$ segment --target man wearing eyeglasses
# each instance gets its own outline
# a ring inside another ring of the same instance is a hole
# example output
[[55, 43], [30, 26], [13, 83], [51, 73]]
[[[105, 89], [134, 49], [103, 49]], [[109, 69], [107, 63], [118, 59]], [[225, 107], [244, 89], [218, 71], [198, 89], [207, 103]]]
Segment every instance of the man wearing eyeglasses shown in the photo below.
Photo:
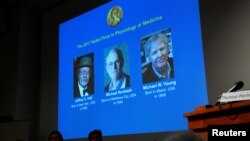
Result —
[[112, 48], [108, 53], [106, 57], [106, 70], [110, 78], [110, 82], [104, 88], [106, 92], [109, 91], [117, 90], [131, 86], [130, 85], [130, 76], [123, 72], [124, 60], [122, 51], [118, 48]]
[[89, 56], [84, 56], [80, 58], [75, 62], [77, 63], [76, 68], [76, 78], [77, 80], [75, 84], [74, 95], [75, 98], [78, 97], [88, 96], [93, 94], [94, 92], [94, 81], [92, 77], [93, 77], [93, 62], [91, 57]]

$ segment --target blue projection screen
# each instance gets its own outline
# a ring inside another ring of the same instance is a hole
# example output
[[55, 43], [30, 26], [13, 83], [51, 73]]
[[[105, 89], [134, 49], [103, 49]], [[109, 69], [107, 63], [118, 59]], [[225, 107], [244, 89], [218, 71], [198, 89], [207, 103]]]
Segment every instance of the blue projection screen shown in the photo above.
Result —
[[199, 7], [198, 0], [159, 0], [137, 1], [131, 0], [127, 1], [119, 0], [115, 0], [101, 6], [65, 22], [60, 24], [59, 31], [59, 92], [58, 127], [66, 139], [87, 137], [88, 133], [94, 129], [101, 129], [104, 136], [173, 131], [182, 130], [187, 129], [187, 121], [182, 114], [192, 111], [196, 106], [206, 104], [207, 102], [207, 93], [200, 24]]

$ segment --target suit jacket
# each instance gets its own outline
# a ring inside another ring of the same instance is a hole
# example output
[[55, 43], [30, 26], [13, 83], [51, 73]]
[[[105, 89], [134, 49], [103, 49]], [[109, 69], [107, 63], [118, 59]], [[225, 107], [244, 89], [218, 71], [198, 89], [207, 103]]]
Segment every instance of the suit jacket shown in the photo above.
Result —
[[[80, 92], [78, 85], [78, 82], [75, 82], [74, 85], [74, 96], [72, 97], [76, 98], [81, 97]], [[89, 95], [93, 95], [94, 93], [94, 86], [92, 81], [91, 80], [88, 84], [87, 90], [86, 91]]]
[[[130, 86], [130, 76], [124, 73], [124, 75], [126, 79], [125, 88]], [[106, 93], [107, 92], [109, 91], [109, 86], [111, 82], [107, 84], [104, 89]]]
[[[152, 64], [150, 63], [146, 66], [148, 68], [146, 70], [143, 74], [143, 83], [146, 83], [153, 82], [161, 80], [155, 73], [152, 67]], [[171, 70], [169, 78], [173, 78], [174, 77], [174, 73], [172, 69], [173, 68], [170, 63], [171, 69]]]

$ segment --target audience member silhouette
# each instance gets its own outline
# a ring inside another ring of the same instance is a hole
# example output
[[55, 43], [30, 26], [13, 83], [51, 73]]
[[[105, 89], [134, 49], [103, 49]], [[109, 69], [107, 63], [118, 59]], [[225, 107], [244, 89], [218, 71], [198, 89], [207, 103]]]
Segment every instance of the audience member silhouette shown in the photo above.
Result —
[[201, 137], [190, 131], [184, 131], [182, 132], [172, 133], [172, 134], [164, 138], [162, 141], [205, 141], [205, 139]]
[[55, 130], [53, 131], [49, 134], [49, 141], [63, 141], [63, 137], [61, 133], [59, 131]]
[[100, 130], [94, 129], [96, 130], [91, 130], [93, 131], [89, 132], [88, 138], [88, 141], [102, 141], [102, 131]]

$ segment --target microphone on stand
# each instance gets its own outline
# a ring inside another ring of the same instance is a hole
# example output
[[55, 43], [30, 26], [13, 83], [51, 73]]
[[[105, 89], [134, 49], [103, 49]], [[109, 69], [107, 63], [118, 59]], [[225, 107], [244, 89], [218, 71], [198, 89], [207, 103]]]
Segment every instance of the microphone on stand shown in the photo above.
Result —
[[[244, 86], [244, 83], [241, 81], [237, 81], [239, 82], [235, 82], [235, 84], [226, 92], [230, 93], [228, 92], [234, 92], [240, 89]], [[220, 97], [217, 101], [215, 105], [221, 104], [220, 103], [221, 95]]]
[[234, 92], [240, 89], [244, 86], [244, 83], [241, 81], [239, 81], [235, 83], [233, 87], [232, 87], [226, 92]]

